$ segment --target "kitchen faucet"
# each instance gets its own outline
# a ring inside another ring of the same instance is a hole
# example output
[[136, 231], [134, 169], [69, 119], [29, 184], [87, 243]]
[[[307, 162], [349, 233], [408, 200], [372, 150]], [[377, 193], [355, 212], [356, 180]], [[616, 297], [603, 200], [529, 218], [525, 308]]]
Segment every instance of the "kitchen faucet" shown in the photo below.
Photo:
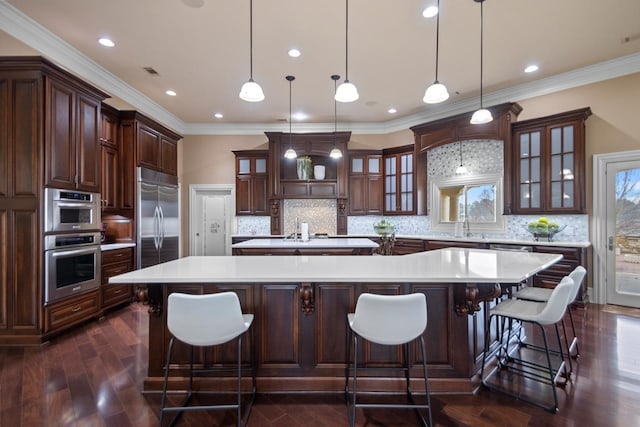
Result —
[[293, 232], [285, 237], [284, 240], [287, 240], [293, 237], [294, 242], [297, 242], [298, 240], [298, 236], [300, 224], [299, 219], [297, 216], [295, 219], [295, 227]]
[[464, 224], [463, 222], [464, 227], [464, 231], [465, 237], [471, 237], [470, 225], [467, 217], [465, 215]]

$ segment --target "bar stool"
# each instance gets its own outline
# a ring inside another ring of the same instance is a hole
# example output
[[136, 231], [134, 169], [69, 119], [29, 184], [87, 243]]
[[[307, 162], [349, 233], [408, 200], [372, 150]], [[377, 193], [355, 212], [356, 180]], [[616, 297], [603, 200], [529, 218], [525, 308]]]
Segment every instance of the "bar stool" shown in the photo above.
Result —
[[[562, 372], [568, 379], [558, 326], [566, 311], [575, 281], [566, 275], [553, 290], [547, 302], [543, 303], [514, 299], [505, 300], [491, 309], [489, 321], [486, 323], [484, 354], [482, 362], [481, 375], [482, 384], [489, 389], [499, 391], [541, 407], [553, 413], [558, 411], [558, 403], [555, 385]], [[509, 339], [504, 340], [504, 336], [509, 337], [510, 333], [505, 335], [504, 326], [507, 322], [511, 326], [513, 321], [527, 322], [539, 326], [543, 338], [546, 364], [540, 364], [514, 356], [515, 350], [509, 350]], [[503, 369], [509, 372], [550, 385], [553, 397], [553, 405], [547, 406], [539, 401], [515, 393], [505, 388], [493, 385], [488, 381], [492, 376]], [[551, 354], [545, 329], [545, 325], [554, 325], [558, 343], [560, 362], [557, 368], [552, 367]], [[489, 353], [490, 343], [489, 329], [491, 322], [491, 318], [500, 316], [503, 320], [502, 332], [498, 335], [500, 340], [498, 348]], [[484, 372], [487, 360], [497, 354], [497, 364], [485, 378]]]
[[[567, 354], [577, 359], [579, 355], [578, 339], [575, 328], [572, 313], [571, 303], [574, 302], [581, 287], [587, 270], [581, 266], [577, 266], [569, 275], [574, 281], [575, 284], [569, 298], [569, 306], [568, 311], [573, 337], [571, 344], [567, 344]], [[547, 302], [552, 292], [553, 289], [537, 287], [526, 287], [515, 293], [515, 298], [529, 301], [542, 302]], [[563, 328], [565, 331], [565, 338], [566, 336], [566, 329], [564, 326], [564, 319], [563, 321]], [[575, 353], [572, 355], [573, 350], [575, 347]]]
[[[251, 335], [250, 340], [253, 344], [253, 335], [250, 327], [254, 318], [253, 314], [242, 314], [240, 304], [237, 295], [232, 291], [212, 294], [202, 295], [193, 295], [178, 293], [169, 294], [167, 306], [167, 326], [172, 335], [169, 345], [166, 365], [161, 403], [160, 426], [162, 426], [165, 412], [178, 412], [168, 425], [173, 425], [184, 411], [207, 410], [224, 410], [233, 409], [237, 410], [237, 426], [243, 426], [248, 420], [256, 393], [255, 373], [253, 359], [253, 349], [251, 349], [251, 362], [250, 367], [252, 378], [252, 388], [245, 421], [243, 423], [241, 403], [242, 396], [241, 385], [242, 373], [241, 350], [242, 338], [249, 329]], [[193, 394], [193, 374], [198, 373], [228, 371], [230, 368], [208, 368], [194, 369], [194, 347], [214, 346], [229, 342], [235, 339], [237, 343], [237, 403], [233, 404], [210, 405], [204, 406], [187, 406]], [[174, 343], [176, 339], [190, 346], [190, 357], [189, 384], [186, 398], [181, 406], [165, 407], [169, 370]]]
[[[427, 323], [427, 308], [425, 294], [417, 293], [406, 295], [377, 295], [363, 292], [358, 299], [354, 313], [348, 313], [347, 318], [349, 329], [347, 359], [350, 363], [351, 336], [353, 339], [354, 346], [353, 367], [353, 391], [349, 402], [349, 366], [346, 370], [345, 381], [345, 396], [347, 404], [350, 427], [355, 426], [356, 412], [357, 408], [414, 408], [424, 426], [432, 426], [431, 406], [429, 393], [424, 340], [423, 336]], [[406, 391], [411, 404], [368, 404], [356, 403], [357, 396], [358, 348], [359, 338], [377, 344], [393, 346], [402, 345], [404, 362], [403, 369], [406, 381]], [[424, 377], [426, 400], [426, 405], [416, 404], [410, 386], [409, 343], [419, 339], [420, 344]], [[429, 424], [419, 409], [427, 409]]]

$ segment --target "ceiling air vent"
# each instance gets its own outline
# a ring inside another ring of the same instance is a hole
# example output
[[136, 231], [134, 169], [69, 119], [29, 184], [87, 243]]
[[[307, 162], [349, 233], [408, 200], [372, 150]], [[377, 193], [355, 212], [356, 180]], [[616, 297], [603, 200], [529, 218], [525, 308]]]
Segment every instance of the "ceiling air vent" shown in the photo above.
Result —
[[150, 67], [143, 67], [144, 70], [151, 75], [159, 75], [159, 74], [154, 68]]

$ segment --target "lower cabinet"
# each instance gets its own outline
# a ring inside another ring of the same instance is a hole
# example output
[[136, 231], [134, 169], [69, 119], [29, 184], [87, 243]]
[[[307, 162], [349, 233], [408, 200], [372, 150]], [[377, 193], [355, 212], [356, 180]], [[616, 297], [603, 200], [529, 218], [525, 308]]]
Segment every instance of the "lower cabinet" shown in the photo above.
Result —
[[421, 252], [425, 250], [424, 241], [420, 239], [396, 238], [393, 247], [393, 255], [403, 255]]
[[122, 248], [120, 249], [110, 250], [102, 252], [102, 276], [100, 292], [101, 294], [101, 309], [107, 309], [121, 304], [130, 302], [133, 297], [133, 287], [129, 285], [109, 285], [108, 280], [110, 277], [128, 272], [133, 270], [133, 248]]
[[[589, 271], [587, 256], [587, 248], [579, 247], [570, 247], [548, 246], [534, 246], [534, 252], [543, 253], [554, 253], [563, 255], [562, 259], [547, 269], [534, 276], [534, 286], [553, 288], [566, 276], [573, 271], [576, 267], [580, 265], [584, 267]], [[584, 305], [587, 301], [586, 291], [588, 286], [588, 273], [585, 278], [581, 289], [576, 299], [577, 305]]]
[[66, 299], [63, 301], [51, 304], [44, 308], [45, 316], [45, 334], [57, 332], [94, 317], [98, 317], [100, 313], [99, 290], [89, 292]]

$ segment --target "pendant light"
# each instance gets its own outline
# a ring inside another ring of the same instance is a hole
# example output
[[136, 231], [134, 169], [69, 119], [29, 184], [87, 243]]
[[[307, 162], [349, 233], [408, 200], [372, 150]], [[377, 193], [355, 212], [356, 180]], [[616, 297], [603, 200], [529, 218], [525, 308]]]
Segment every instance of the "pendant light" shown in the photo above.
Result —
[[[337, 102], [334, 95], [334, 146], [330, 153], [330, 157], [336, 159], [342, 158], [343, 155], [341, 150], [336, 146], [337, 132]], [[334, 94], [337, 92], [336, 85], [337, 87], [337, 80], [341, 77], [338, 75], [332, 75], [331, 78], [334, 82]]]
[[335, 93], [335, 100], [339, 102], [351, 102], [355, 101], [360, 98], [357, 89], [355, 85], [349, 82], [348, 75], [348, 24], [349, 0], [346, 0], [346, 28], [345, 43], [346, 47], [345, 50], [346, 67], [345, 72], [345, 81], [337, 89]]
[[440, 0], [437, 1], [438, 12], [436, 18], [436, 55], [435, 80], [433, 84], [429, 86], [425, 92], [423, 99], [423, 102], [431, 104], [439, 103], [444, 101], [449, 98], [449, 94], [446, 87], [438, 81], [438, 72], [439, 50], [439, 24], [440, 8], [439, 6]]
[[467, 168], [463, 165], [462, 156], [462, 141], [459, 141], [459, 152], [460, 166], [456, 168], [456, 169], [455, 173], [459, 175], [465, 174], [469, 173], [468, 172]]
[[293, 159], [297, 158], [297, 152], [293, 149], [292, 144], [292, 132], [291, 128], [292, 114], [291, 103], [292, 105], [292, 81], [295, 80], [295, 76], [288, 75], [285, 79], [289, 81], [289, 147], [284, 154], [284, 157], [288, 159]]
[[264, 100], [265, 98], [263, 91], [260, 85], [253, 80], [253, 61], [252, 57], [253, 41], [252, 21], [253, 11], [253, 0], [250, 0], [250, 80], [243, 84], [239, 96], [242, 100], [250, 102], [259, 102]]
[[483, 107], [483, 6], [484, 0], [473, 0], [476, 2], [480, 3], [481, 18], [480, 53], [480, 109], [474, 112], [470, 121], [471, 124], [483, 124], [491, 122], [493, 119], [491, 112]]

